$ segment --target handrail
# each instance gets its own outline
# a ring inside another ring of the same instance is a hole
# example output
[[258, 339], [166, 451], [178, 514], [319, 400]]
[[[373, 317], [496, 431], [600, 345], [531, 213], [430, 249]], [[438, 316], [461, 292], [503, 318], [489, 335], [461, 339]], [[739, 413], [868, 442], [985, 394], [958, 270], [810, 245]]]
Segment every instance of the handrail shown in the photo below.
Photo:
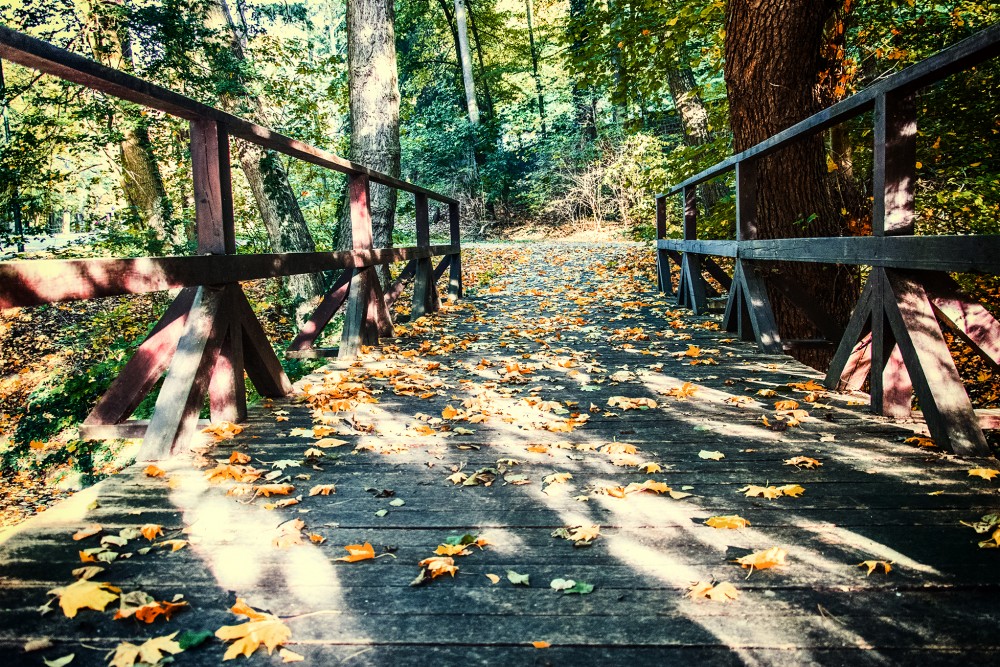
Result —
[[[895, 74], [801, 121], [759, 143], [704, 170], [669, 189], [667, 195], [677, 194], [685, 188], [703, 183], [732, 169], [739, 163], [755, 157], [764, 157], [807, 135], [815, 134], [873, 109], [878, 97], [896, 93], [904, 95], [937, 82], [952, 74], [965, 70], [1000, 54], [1000, 24], [983, 30], [955, 44], [920, 62], [910, 66]], [[667, 196], [660, 193], [657, 198]]]
[[[938, 321], [942, 321], [992, 367], [1000, 369], [1000, 323], [985, 307], [963, 292], [948, 273], [965, 272], [1000, 274], [1000, 235], [914, 235], [917, 121], [915, 92], [948, 76], [1000, 55], [1000, 24], [980, 32], [728, 158], [670, 188], [668, 194], [682, 193], [684, 202], [683, 239], [666, 239], [666, 194], [656, 195], [657, 275], [660, 290], [671, 293], [670, 261], [680, 264], [677, 302], [699, 313], [705, 311], [710, 288], [702, 274], [703, 269], [726, 281], [728, 294], [723, 326], [746, 340], [755, 340], [764, 353], [781, 354], [785, 350], [770, 303], [769, 286], [799, 309], [837, 348], [825, 379], [827, 388], [859, 390], [868, 382], [872, 411], [895, 418], [913, 418], [912, 399], [916, 396], [934, 442], [957, 453], [985, 456], [991, 453], [982, 430], [1000, 428], [996, 414], [977, 414], [966, 392]], [[759, 239], [757, 233], [758, 161], [804, 136], [814, 134], [873, 109], [874, 116], [872, 236]], [[771, 280], [758, 267], [765, 262], [808, 262], [872, 267], [846, 329], [797, 286]], [[736, 171], [736, 240], [703, 240], [697, 238], [696, 187], [732, 168]], [[731, 280], [711, 256], [733, 257], [734, 271]]]
[[[191, 158], [198, 256], [0, 262], [0, 308], [183, 288], [81, 426], [81, 435], [92, 438], [144, 437], [140, 458], [156, 461], [189, 445], [207, 396], [213, 421], [237, 421], [246, 418], [245, 372], [261, 395], [275, 397], [286, 395], [293, 389], [238, 282], [242, 281], [345, 269], [290, 345], [288, 356], [325, 356], [332, 351], [313, 349], [314, 343], [339, 308], [344, 308], [344, 326], [338, 356], [348, 360], [393, 331], [390, 309], [407, 281], [413, 280], [412, 318], [436, 311], [440, 305], [435, 281], [450, 268], [448, 295], [452, 300], [462, 297], [459, 201], [370, 169], [182, 95], [0, 25], [0, 58], [190, 121]], [[310, 252], [237, 255], [231, 177], [230, 137], [245, 140], [319, 166], [347, 174], [353, 249], [345, 252]], [[370, 181], [414, 194], [417, 246], [373, 249], [370, 197]], [[430, 245], [429, 199], [448, 204], [450, 245]], [[147, 424], [128, 418], [165, 374], [151, 420]], [[386, 293], [373, 267], [399, 261], [410, 262]], [[431, 265], [434, 256], [444, 257], [436, 269]]]
[[367, 176], [371, 181], [416, 194], [421, 194], [446, 204], [458, 203], [455, 199], [362, 166], [330, 153], [172, 91], [6, 27], [0, 25], [0, 58], [5, 59], [122, 99], [187, 120], [207, 120], [225, 124], [230, 135], [311, 163], [346, 174]]

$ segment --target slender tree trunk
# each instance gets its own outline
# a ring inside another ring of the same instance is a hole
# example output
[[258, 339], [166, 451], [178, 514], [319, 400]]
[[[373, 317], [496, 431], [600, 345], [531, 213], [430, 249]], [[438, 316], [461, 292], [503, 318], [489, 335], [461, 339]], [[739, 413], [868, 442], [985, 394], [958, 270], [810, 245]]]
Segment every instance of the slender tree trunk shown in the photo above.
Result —
[[[18, 177], [15, 171], [12, 175], [9, 206], [13, 225], [13, 232], [17, 240], [16, 245], [17, 252], [24, 252], [25, 248], [24, 241], [24, 232], [20, 204]], [[0, 113], [2, 117], [4, 132], [4, 147], [8, 147], [12, 140], [10, 125], [9, 121], [7, 96], [3, 65], [0, 60]]]
[[[291, 186], [286, 169], [277, 153], [246, 141], [234, 141], [233, 149], [251, 189], [274, 252], [315, 252], [315, 244]], [[301, 322], [309, 315], [305, 302], [325, 292], [322, 274], [304, 274], [284, 278], [284, 285], [297, 305], [296, 318]], [[260, 98], [249, 92], [237, 99], [229, 95], [220, 96], [221, 107], [236, 115], [245, 115], [265, 126], [269, 125], [267, 112]], [[216, 8], [217, 18], [230, 30], [233, 55], [239, 62], [246, 61], [244, 26], [235, 23], [226, 0], [217, 0]]]
[[[400, 174], [399, 112], [400, 101], [395, 44], [393, 0], [348, 0], [347, 25], [351, 134], [350, 157], [352, 161], [397, 178]], [[374, 247], [391, 247], [397, 196], [395, 189], [373, 183], [371, 187], [371, 213]], [[341, 224], [339, 243], [341, 248], [350, 247], [350, 224]], [[379, 267], [380, 279], [385, 286], [389, 283], [388, 267]]]
[[[122, 188], [127, 203], [137, 214], [145, 227], [153, 231], [164, 244], [163, 250], [170, 252], [183, 247], [189, 239], [194, 239], [194, 230], [184, 228], [171, 219], [171, 208], [149, 135], [149, 122], [144, 118], [131, 120], [123, 132], [124, 138], [118, 148], [122, 169]], [[95, 28], [91, 35], [91, 46], [97, 60], [106, 65], [128, 73], [134, 73], [134, 63], [130, 37], [127, 27], [122, 25], [113, 11], [107, 11], [95, 4], [91, 9]]]
[[480, 80], [485, 103], [483, 110], [488, 118], [494, 118], [494, 105], [485, 65], [483, 51], [478, 31], [476, 25], [472, 2], [466, 2], [468, 11], [468, 23], [473, 35], [476, 53], [480, 69]]
[[[744, 150], [826, 106], [818, 78], [825, 65], [821, 56], [825, 25], [839, 4], [834, 0], [729, 0], [726, 9], [725, 79], [727, 84], [735, 152]], [[838, 236], [848, 232], [841, 211], [843, 204], [828, 172], [823, 136], [819, 135], [799, 141], [760, 162], [757, 186], [761, 195], [757, 197], [757, 233], [760, 238]], [[841, 267], [802, 263], [774, 263], [773, 279], [792, 283], [804, 290], [811, 299], [826, 306], [829, 313], [841, 323], [847, 322], [858, 290], [853, 273]], [[813, 338], [818, 333], [803, 314], [771, 291], [772, 301], [781, 334], [790, 339]], [[818, 367], [829, 361], [828, 352], [796, 356]]]
[[470, 48], [468, 36], [468, 29], [467, 12], [464, 0], [454, 0], [455, 18], [457, 29], [459, 50], [458, 54], [463, 76], [463, 82], [465, 93], [468, 116], [471, 124], [478, 125], [480, 118], [479, 108], [477, 103]]
[[[679, 54], [670, 59], [666, 70], [668, 86], [673, 103], [679, 114], [686, 144], [690, 146], [704, 145], [714, 139], [714, 134], [710, 128], [708, 112], [700, 93], [693, 71], [680, 60], [683, 56]], [[723, 199], [729, 195], [729, 187], [723, 182], [716, 180], [699, 187], [706, 209], [711, 210]]]
[[533, 75], [537, 96], [538, 111], [540, 120], [541, 132], [542, 136], [546, 137], [546, 122], [543, 89], [539, 72], [538, 60], [539, 60], [535, 42], [533, 20], [533, 9], [532, 4], [533, 0], [525, 0], [530, 53], [531, 57]]
[[[582, 129], [581, 140], [585, 142], [594, 142], [597, 138], [595, 101], [590, 87], [581, 74], [577, 71], [573, 76], [571, 93], [577, 122]], [[583, 46], [589, 35], [586, 26], [588, 0], [570, 0], [570, 45], [569, 49], [571, 69], [575, 69], [575, 64], [582, 54]]]

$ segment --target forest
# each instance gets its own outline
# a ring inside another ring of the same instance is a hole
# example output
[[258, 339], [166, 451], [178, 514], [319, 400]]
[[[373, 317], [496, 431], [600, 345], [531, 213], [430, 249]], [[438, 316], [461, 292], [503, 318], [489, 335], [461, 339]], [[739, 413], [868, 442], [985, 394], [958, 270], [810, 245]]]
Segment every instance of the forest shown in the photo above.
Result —
[[[465, 241], [512, 240], [545, 237], [647, 241], [654, 238], [654, 195], [730, 155], [998, 21], [1000, 4], [984, 0], [657, 0], [326, 0], [273, 2], [243, 0], [13, 0], [0, 7], [4, 25], [381, 171], [460, 200]], [[4, 258], [190, 255], [196, 248], [187, 123], [0, 60], [2, 139], [0, 158], [0, 244]], [[153, 298], [7, 314], [0, 324], [0, 448], [5, 468], [48, 466], [82, 458], [90, 472], [101, 467], [90, 458], [97, 446], [74, 440], [71, 431], [167, 302]], [[1000, 229], [1000, 158], [984, 140], [1000, 134], [996, 62], [954, 76], [919, 95], [917, 233], [997, 233]], [[345, 178], [247, 143], [233, 144], [234, 203], [239, 253], [349, 248]], [[768, 203], [767, 235], [795, 236], [865, 234], [871, 226], [872, 123], [869, 114], [791, 150], [765, 177], [783, 196]], [[307, 303], [325, 290], [321, 275], [260, 286], [252, 301], [277, 338], [285, 340]], [[413, 243], [413, 201], [376, 186], [372, 193], [376, 247]], [[730, 238], [735, 205], [731, 175], [699, 187], [700, 237]], [[851, 277], [832, 275], [816, 299], [850, 286]], [[668, 236], [680, 234], [680, 201], [668, 208]], [[446, 211], [432, 211], [434, 235], [447, 234]], [[985, 278], [970, 286], [977, 294], [995, 294], [996, 284]], [[302, 373], [302, 362], [288, 361], [290, 374]]]

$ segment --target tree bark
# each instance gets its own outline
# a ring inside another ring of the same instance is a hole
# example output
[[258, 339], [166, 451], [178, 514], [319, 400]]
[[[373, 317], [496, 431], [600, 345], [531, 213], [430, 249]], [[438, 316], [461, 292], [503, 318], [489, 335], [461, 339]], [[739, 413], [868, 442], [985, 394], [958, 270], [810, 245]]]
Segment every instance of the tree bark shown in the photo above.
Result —
[[[825, 26], [836, 10], [837, 0], [729, 0], [726, 7], [725, 79], [729, 96], [730, 118], [736, 152], [742, 151], [822, 109], [828, 103], [818, 80], [825, 63], [821, 55]], [[848, 233], [838, 189], [828, 171], [823, 136], [819, 134], [799, 141], [760, 162], [757, 182], [756, 233], [759, 238], [838, 236]], [[857, 283], [853, 272], [842, 267], [797, 263], [774, 263], [771, 279], [792, 283], [803, 289], [816, 303], [822, 303], [839, 323], [846, 323], [857, 295]], [[772, 302], [780, 333], [788, 339], [814, 338], [819, 332], [802, 313], [770, 289]], [[813, 350], [795, 356], [818, 367], [828, 364], [830, 353]]]
[[[315, 244], [288, 179], [287, 171], [278, 154], [246, 141], [235, 141], [233, 151], [249, 184], [274, 252], [315, 252]], [[324, 282], [321, 274], [306, 274], [286, 277], [283, 283], [296, 304], [296, 318], [301, 322], [309, 315], [304, 303], [324, 293]], [[236, 115], [245, 115], [255, 122], [269, 127], [268, 114], [259, 96], [249, 93], [238, 99], [226, 94], [220, 97], [220, 105], [227, 111]], [[217, 16], [230, 31], [233, 54], [238, 62], [246, 59], [244, 26], [235, 24], [226, 0], [217, 0], [215, 9]]]
[[[679, 114], [686, 144], [690, 146], [704, 145], [714, 139], [714, 134], [710, 128], [709, 117], [693, 72], [682, 60], [683, 54], [677, 54], [669, 59], [666, 71], [668, 87], [673, 103]], [[729, 188], [724, 182], [716, 180], [703, 185], [699, 189], [706, 209], [710, 211], [729, 194]]]
[[[571, 94], [577, 121], [582, 130], [581, 139], [584, 143], [596, 141], [597, 135], [595, 101], [590, 87], [585, 80], [583, 75], [577, 72], [573, 74]], [[585, 26], [587, 18], [587, 0], [570, 0], [570, 18], [569, 22], [570, 38], [569, 52], [571, 59], [571, 70], [575, 68], [574, 64], [581, 54], [584, 44], [588, 37], [588, 32]]]
[[478, 125], [480, 118], [480, 114], [476, 96], [472, 65], [470, 46], [468, 36], [468, 27], [467, 12], [464, 0], [454, 0], [455, 17], [457, 29], [459, 50], [458, 54], [463, 77], [463, 82], [468, 116], [471, 124]]
[[[122, 188], [127, 203], [135, 212], [146, 228], [154, 232], [164, 245], [163, 251], [169, 254], [185, 246], [187, 241], [194, 238], [194, 230], [185, 228], [171, 219], [171, 206], [153, 150], [148, 131], [149, 125], [147, 119], [139, 118], [129, 122], [123, 133], [124, 137], [119, 146], [119, 151], [122, 169]], [[113, 10], [108, 12], [95, 4], [91, 9], [95, 27], [90, 40], [95, 57], [101, 63], [128, 73], [133, 73], [135, 68], [130, 37], [127, 27], [121, 24]]]
[[[400, 103], [394, 29], [394, 4], [392, 0], [349, 0], [347, 23], [350, 119], [351, 123], [350, 160], [394, 177], [400, 177], [399, 107]], [[372, 182], [370, 192], [374, 247], [391, 247], [397, 200], [397, 190]], [[343, 250], [351, 247], [351, 224], [340, 224], [339, 244]], [[388, 267], [377, 267], [383, 287], [389, 284]]]
[[546, 137], [546, 123], [543, 88], [539, 72], [538, 59], [534, 35], [532, 0], [525, 0], [530, 53], [532, 64], [533, 77], [535, 84], [542, 137]]
[[475, 43], [475, 49], [480, 69], [480, 80], [484, 98], [484, 106], [483, 111], [488, 119], [495, 119], [495, 109], [492, 94], [487, 75], [483, 50], [475, 19], [475, 14], [471, 2], [466, 1], [468, 12], [468, 23], [473, 35], [473, 39]]

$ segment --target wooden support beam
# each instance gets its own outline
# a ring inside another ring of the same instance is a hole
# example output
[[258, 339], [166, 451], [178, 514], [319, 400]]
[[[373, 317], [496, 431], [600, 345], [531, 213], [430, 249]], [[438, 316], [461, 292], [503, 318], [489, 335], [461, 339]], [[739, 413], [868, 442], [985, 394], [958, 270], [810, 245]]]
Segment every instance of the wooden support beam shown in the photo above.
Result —
[[[666, 251], [657, 249], [657, 286], [659, 291], [669, 296], [673, 294], [672, 284], [670, 278], [670, 265], [669, 258]], [[661, 196], [656, 198], [656, 209], [655, 213], [656, 233], [656, 240], [666, 238], [666, 198]]]
[[871, 321], [875, 283], [870, 274], [862, 289], [861, 294], [829, 367], [824, 385], [831, 390], [860, 390], [867, 376], [870, 367]]
[[678, 304], [688, 308], [696, 315], [701, 315], [707, 312], [707, 305], [706, 284], [701, 272], [700, 256], [690, 253], [685, 253], [682, 258], [681, 268], [682, 284], [678, 290]]
[[436, 284], [443, 275], [446, 270], [450, 267], [454, 255], [449, 255], [442, 258], [434, 270], [433, 279]]
[[877, 96], [875, 103], [875, 119], [873, 157], [873, 212], [872, 235], [877, 236], [913, 235], [914, 230], [914, 198], [916, 183], [916, 156], [917, 116], [913, 93], [889, 93]]
[[287, 348], [287, 352], [295, 353], [313, 348], [315, 342], [343, 304], [347, 298], [352, 274], [352, 269], [346, 269], [340, 275], [330, 290], [323, 298], [316, 310], [306, 323], [302, 326], [296, 337]]
[[450, 245], [457, 249], [451, 256], [448, 295], [449, 301], [455, 301], [462, 298], [463, 292], [462, 273], [460, 247], [461, 232], [460, 223], [460, 211], [458, 202], [451, 202], [449, 206]]
[[268, 397], [282, 397], [291, 393], [293, 388], [278, 359], [260, 323], [257, 319], [243, 291], [239, 289], [234, 295], [235, 309], [240, 321], [243, 338], [243, 358], [246, 372], [259, 394]]
[[193, 120], [190, 124], [190, 149], [192, 161], [198, 254], [232, 254], [236, 251], [231, 179], [229, 139], [225, 128], [211, 120]]
[[212, 369], [215, 365], [226, 328], [219, 315], [223, 305], [224, 289], [202, 288], [198, 290], [182, 335], [158, 396], [153, 414], [137, 459], [147, 461], [165, 459], [186, 445], [194, 434], [198, 417], [203, 405]]
[[753, 330], [754, 337], [761, 351], [766, 354], [783, 354], [781, 339], [769, 300], [765, 283], [756, 270], [752, 263], [737, 260], [741, 268], [740, 278], [742, 294], [741, 300]]
[[243, 327], [236, 291], [242, 296], [242, 292], [238, 284], [232, 284], [225, 287], [219, 314], [220, 321], [219, 325], [225, 329], [217, 359], [212, 370], [208, 391], [209, 395], [210, 416], [213, 422], [228, 421], [233, 423], [246, 420], [247, 412], [245, 376], [245, 365], [243, 355]]
[[[369, 309], [370, 296], [372, 289], [373, 273], [367, 269], [354, 269], [351, 279], [348, 302], [345, 312], [344, 327], [337, 359], [352, 359], [357, 356], [362, 345], [375, 345], [378, 340], [378, 329], [370, 326]], [[372, 247], [372, 230], [370, 212], [370, 202], [369, 181], [366, 176], [352, 176], [349, 180], [350, 214], [352, 227], [352, 241], [354, 250], [364, 250]], [[374, 275], [374, 281], [379, 280]]]
[[987, 456], [991, 453], [938, 324], [932, 307], [924, 289], [914, 276], [896, 271], [887, 271], [885, 276], [886, 296], [884, 303], [886, 319], [897, 342], [932, 437], [939, 446], [962, 455]]
[[987, 363], [996, 370], [1000, 370], [1000, 322], [982, 305], [963, 292], [959, 286], [950, 276], [940, 273], [926, 273], [921, 275], [920, 279], [926, 290], [937, 315], [967, 344]]
[[410, 260], [397, 277], [390, 289], [386, 291], [385, 297], [387, 309], [391, 312], [397, 300], [405, 287], [414, 277], [416, 268], [417, 260]]
[[[732, 280], [728, 273], [711, 257], [705, 257], [703, 261], [703, 268], [710, 276], [720, 283], [725, 290], [729, 290], [732, 284]], [[716, 291], [716, 296], [719, 294]]]
[[[431, 292], [436, 289], [432, 279], [432, 267], [430, 258], [422, 258], [417, 261], [414, 283], [411, 310], [411, 321], [435, 311]], [[428, 199], [420, 194], [415, 196], [416, 241], [418, 246], [429, 245], [430, 241]]]

